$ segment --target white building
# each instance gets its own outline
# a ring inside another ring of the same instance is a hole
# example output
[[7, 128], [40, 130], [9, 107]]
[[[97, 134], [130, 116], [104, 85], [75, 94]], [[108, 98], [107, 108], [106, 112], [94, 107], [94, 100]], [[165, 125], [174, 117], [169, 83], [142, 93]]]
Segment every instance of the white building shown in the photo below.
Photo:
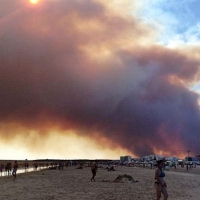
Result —
[[159, 155], [148, 155], [150, 156], [146, 156], [145, 155], [144, 160], [148, 161], [159, 160], [163, 159], [166, 157]]
[[127, 162], [127, 163], [131, 162], [131, 156], [127, 155], [128, 156], [120, 156], [120, 162], [122, 163]]
[[178, 158], [172, 156], [167, 158], [166, 159], [166, 160], [174, 162], [177, 162], [178, 160]]

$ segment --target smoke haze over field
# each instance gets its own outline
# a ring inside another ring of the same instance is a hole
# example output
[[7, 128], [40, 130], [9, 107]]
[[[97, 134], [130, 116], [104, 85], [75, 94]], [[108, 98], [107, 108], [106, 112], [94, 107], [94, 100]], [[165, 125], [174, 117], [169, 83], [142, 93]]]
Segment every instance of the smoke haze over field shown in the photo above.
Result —
[[4, 157], [12, 157], [16, 151], [16, 156], [37, 158], [41, 157], [74, 158], [117, 158], [121, 155], [128, 154], [135, 156], [142, 156], [151, 154], [178, 155], [185, 155], [188, 148], [195, 155], [200, 153], [199, 143], [200, 139], [200, 127], [199, 92], [191, 89], [199, 82], [200, 52], [198, 37], [193, 38], [183, 42], [173, 40], [173, 46], [170, 39], [169, 45], [159, 39], [163, 33], [163, 25], [148, 22], [139, 14], [145, 5], [146, 1], [141, 1], [139, 5], [136, 1], [117, 1], [89, 0], [84, 1], [74, 0], [41, 0], [34, 5], [25, 0], [12, 0], [8, 1], [0, 0], [0, 45], [0, 140], [2, 150], [7, 148], [7, 153]]

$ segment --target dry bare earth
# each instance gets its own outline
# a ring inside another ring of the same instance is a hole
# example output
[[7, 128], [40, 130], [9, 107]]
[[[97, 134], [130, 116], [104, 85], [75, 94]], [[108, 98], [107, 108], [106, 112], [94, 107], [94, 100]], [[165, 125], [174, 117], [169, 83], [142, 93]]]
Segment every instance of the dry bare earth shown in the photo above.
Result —
[[[1, 187], [0, 192], [0, 199], [3, 200], [49, 200], [53, 199], [80, 200], [90, 199], [103, 200], [112, 200], [125, 199], [130, 200], [134, 199], [151, 200], [155, 199], [154, 180], [154, 169], [149, 169], [130, 167], [116, 167], [117, 171], [112, 171], [110, 172], [105, 169], [99, 169], [97, 173], [96, 182], [90, 182], [91, 172], [89, 167], [82, 169], [76, 169], [76, 167], [69, 167], [64, 169], [64, 171], [52, 170], [48, 170], [18, 174], [17, 179], [13, 180], [12, 176], [0, 178], [0, 183]], [[165, 180], [168, 183], [169, 199], [178, 200], [198, 200], [200, 195], [200, 168], [192, 169], [188, 172], [182, 169], [174, 171], [167, 171]], [[123, 175], [126, 174], [132, 176], [134, 180], [138, 180], [139, 182], [122, 181], [125, 183], [117, 182], [113, 182], [119, 175]]]

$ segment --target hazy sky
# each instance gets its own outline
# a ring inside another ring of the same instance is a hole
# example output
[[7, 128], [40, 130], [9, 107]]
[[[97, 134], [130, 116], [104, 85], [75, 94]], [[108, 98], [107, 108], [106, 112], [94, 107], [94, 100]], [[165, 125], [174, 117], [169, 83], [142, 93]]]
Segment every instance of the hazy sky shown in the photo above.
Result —
[[192, 155], [200, 154], [200, 105], [199, 101], [200, 87], [200, 16], [199, 12], [200, 8], [199, 0], [100, 0], [0, 0], [0, 148], [1, 154], [0, 159], [73, 158], [108, 158], [115, 159], [122, 155], [131, 155], [135, 157], [153, 154], [158, 154], [178, 156], [186, 156], [189, 149]]

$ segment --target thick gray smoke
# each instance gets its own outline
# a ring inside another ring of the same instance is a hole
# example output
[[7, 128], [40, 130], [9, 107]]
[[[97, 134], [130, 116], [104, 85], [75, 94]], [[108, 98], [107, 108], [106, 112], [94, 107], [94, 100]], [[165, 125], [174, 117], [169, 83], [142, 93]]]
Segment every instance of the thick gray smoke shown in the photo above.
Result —
[[[153, 153], [157, 150], [163, 150], [175, 153], [180, 149], [189, 149], [195, 154], [200, 153], [200, 147], [198, 141], [200, 141], [200, 117], [198, 100], [199, 96], [190, 90], [188, 85], [199, 78], [199, 69], [200, 63], [193, 54], [199, 55], [199, 49], [192, 47], [185, 49], [169, 49], [161, 45], [156, 45], [151, 33], [156, 34], [152, 29], [137, 19], [124, 17], [113, 12], [104, 5], [91, 0], [83, 1], [76, 0], [72, 1], [50, 1], [38, 4], [38, 8], [18, 3], [14, 0], [1, 1], [0, 14], [0, 118], [1, 122], [14, 121], [33, 130], [40, 122], [39, 114], [44, 113], [46, 118], [55, 119], [56, 124], [59, 120], [62, 129], [76, 128], [82, 130], [79, 134], [92, 134], [97, 131], [120, 146], [129, 150], [139, 156]], [[142, 41], [150, 41], [144, 46]]]

